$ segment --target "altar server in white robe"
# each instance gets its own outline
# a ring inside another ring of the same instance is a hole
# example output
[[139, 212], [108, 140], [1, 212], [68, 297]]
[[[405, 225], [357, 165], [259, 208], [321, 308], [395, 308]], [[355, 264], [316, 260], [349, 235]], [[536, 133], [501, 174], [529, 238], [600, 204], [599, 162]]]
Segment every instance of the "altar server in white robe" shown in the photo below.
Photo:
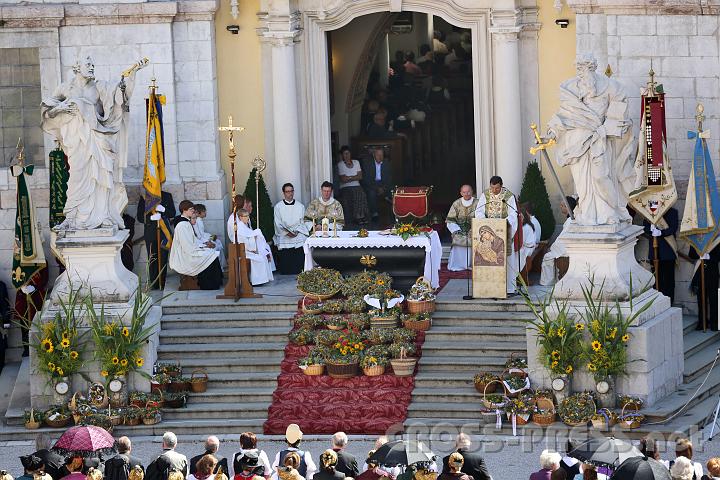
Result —
[[191, 201], [184, 200], [180, 205], [181, 215], [174, 220], [175, 226], [172, 245], [169, 257], [169, 267], [182, 275], [197, 277], [199, 287], [204, 290], [216, 290], [222, 285], [222, 273], [218, 257], [218, 252], [212, 249], [198, 245], [194, 227], [191, 222], [194, 214], [194, 207]]
[[470, 236], [471, 222], [478, 204], [478, 199], [473, 197], [473, 188], [469, 185], [463, 185], [460, 189], [460, 193], [461, 197], [454, 201], [449, 210], [446, 220], [447, 227], [452, 235], [452, 245], [447, 266], [449, 271], [463, 271], [471, 268], [471, 261], [470, 252], [472, 241]]
[[277, 265], [280, 274], [298, 274], [303, 270], [304, 262], [303, 245], [308, 236], [309, 230], [303, 219], [305, 211], [305, 206], [294, 198], [294, 186], [290, 183], [285, 183], [283, 187], [283, 199], [274, 206], [274, 225], [275, 233], [273, 240], [278, 249]]
[[[561, 237], [557, 237], [550, 248], [544, 256], [541, 267], [541, 272], [540, 285], [547, 286], [551, 286], [555, 284], [557, 280], [557, 274], [555, 264], [555, 259], [567, 256], [566, 247]], [[563, 230], [570, 223], [569, 213], [564, 203], [560, 205], [561, 212], [568, 217], [563, 226]], [[567, 196], [566, 201], [573, 211], [577, 203], [574, 197]]]
[[199, 245], [214, 249], [218, 251], [220, 264], [223, 271], [227, 270], [227, 261], [224, 254], [224, 250], [222, 242], [217, 235], [210, 234], [205, 230], [204, 223], [204, 219], [207, 215], [206, 207], [202, 204], [195, 204], [195, 222], [194, 227], [197, 237]]
[[493, 176], [490, 180], [490, 188], [484, 191], [482, 195], [479, 195], [477, 207], [475, 213], [475, 218], [506, 218], [508, 222], [508, 227], [509, 233], [507, 242], [506, 257], [506, 275], [507, 293], [514, 295], [516, 292], [516, 278], [519, 272], [519, 259], [518, 252], [515, 252], [513, 241], [518, 227], [517, 210], [517, 205], [514, 194], [504, 187], [501, 177], [497, 176]]
[[523, 215], [524, 219], [522, 228], [523, 234], [523, 243], [519, 253], [520, 259], [519, 267], [521, 271], [525, 267], [528, 258], [532, 255], [536, 248], [536, 234], [528, 215], [525, 212]]
[[[250, 260], [251, 264], [250, 275], [250, 283], [253, 285], [260, 285], [272, 281], [274, 278], [272, 273], [275, 269], [274, 261], [272, 255], [271, 250], [259, 228], [252, 230], [249, 226], [250, 222], [250, 215], [248, 211], [241, 209], [237, 213], [237, 242], [245, 244], [245, 252], [246, 258]], [[234, 242], [234, 226], [235, 222], [232, 213], [228, 220], [227, 225], [228, 235], [232, 244]]]

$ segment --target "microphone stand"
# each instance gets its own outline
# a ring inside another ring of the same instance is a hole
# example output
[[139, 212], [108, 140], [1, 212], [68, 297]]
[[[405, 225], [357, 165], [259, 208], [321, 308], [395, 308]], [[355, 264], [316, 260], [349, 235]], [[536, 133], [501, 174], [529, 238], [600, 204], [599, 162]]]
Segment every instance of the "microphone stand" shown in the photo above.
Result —
[[461, 298], [464, 300], [473, 300], [474, 298], [471, 292], [471, 283], [473, 272], [472, 266], [470, 264], [470, 251], [472, 248], [472, 240], [471, 236], [472, 232], [472, 226], [469, 231], [465, 234], [469, 237], [470, 245], [466, 247], [466, 265], [470, 273], [467, 278], [467, 294]]

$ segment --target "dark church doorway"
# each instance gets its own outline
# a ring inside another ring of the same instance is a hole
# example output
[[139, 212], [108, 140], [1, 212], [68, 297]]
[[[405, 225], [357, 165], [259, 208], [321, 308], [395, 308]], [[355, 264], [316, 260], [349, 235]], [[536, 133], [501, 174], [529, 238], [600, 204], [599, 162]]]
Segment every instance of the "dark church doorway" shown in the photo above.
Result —
[[360, 161], [367, 184], [375, 174], [372, 155], [379, 148], [391, 167], [388, 171], [393, 186], [433, 186], [431, 197], [431, 212], [444, 216], [451, 203], [457, 198], [460, 185], [466, 183], [475, 187], [476, 169], [472, 58], [473, 50], [471, 30], [453, 26], [440, 17], [416, 12], [378, 13], [359, 17], [343, 27], [327, 33], [330, 71], [330, 94], [334, 183], [339, 184], [340, 146], [350, 146], [353, 159]]

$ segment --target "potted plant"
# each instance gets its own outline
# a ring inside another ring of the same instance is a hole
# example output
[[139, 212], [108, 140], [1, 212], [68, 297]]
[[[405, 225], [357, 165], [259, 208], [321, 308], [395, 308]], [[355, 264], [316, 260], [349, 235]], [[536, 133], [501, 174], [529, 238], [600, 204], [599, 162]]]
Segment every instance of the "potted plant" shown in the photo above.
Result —
[[363, 354], [367, 356], [384, 357], [388, 358], [391, 356], [389, 348], [389, 345], [381, 344], [376, 345], [372, 345], [366, 348]]
[[302, 328], [313, 329], [323, 325], [324, 321], [320, 315], [312, 314], [302, 314], [295, 317], [293, 322], [296, 328]]
[[154, 372], [164, 374], [172, 378], [181, 376], [182, 372], [182, 368], [179, 362], [156, 362], [155, 365]]
[[415, 348], [414, 344], [406, 343], [394, 343], [389, 346], [389, 350], [392, 359], [390, 361], [393, 368], [393, 371], [396, 376], [412, 376], [414, 372], [417, 361], [417, 358], [409, 357], [415, 353]]
[[367, 308], [367, 305], [362, 298], [362, 296], [351, 296], [345, 300], [344, 305], [344, 311], [348, 313], [355, 314], [359, 314], [364, 313]]
[[171, 408], [173, 409], [182, 408], [186, 405], [187, 396], [185, 392], [170, 392], [165, 394], [164, 401], [164, 408]]
[[331, 348], [329, 357], [326, 360], [326, 366], [328, 374], [332, 377], [337, 378], [349, 378], [357, 376], [360, 358], [365, 348], [364, 340], [360, 334], [349, 330], [344, 330], [341, 334]]
[[340, 330], [348, 328], [348, 323], [343, 315], [329, 315], [326, 317], [325, 324], [329, 330]]
[[411, 314], [401, 314], [401, 322], [405, 328], [410, 329], [417, 331], [426, 331], [430, 329], [431, 325], [431, 321], [432, 317], [430, 312], [423, 312], [425, 313]]
[[175, 377], [171, 379], [171, 383], [167, 386], [166, 391], [175, 393], [180, 392], [186, 392], [191, 390], [191, 381], [189, 377]]
[[363, 370], [364, 375], [369, 376], [377, 376], [381, 375], [385, 373], [385, 369], [389, 361], [387, 357], [383, 356], [369, 355], [367, 354], [363, 356], [360, 365]]
[[435, 304], [436, 296], [430, 282], [424, 277], [419, 277], [410, 289], [406, 302], [409, 314], [431, 313], [435, 311]]
[[144, 407], [148, 399], [148, 394], [145, 392], [135, 391], [129, 392], [129, 401], [130, 405], [137, 407]]
[[354, 330], [366, 330], [370, 328], [370, 316], [365, 313], [352, 313], [346, 316], [347, 327]]
[[324, 374], [325, 362], [325, 356], [323, 352], [316, 348], [310, 350], [307, 356], [298, 360], [298, 365], [304, 374], [310, 376], [318, 376]]
[[288, 337], [290, 342], [295, 345], [302, 346], [307, 345], [314, 344], [316, 340], [316, 335], [315, 331], [304, 327], [293, 330], [288, 333]]
[[165, 391], [167, 387], [171, 380], [167, 374], [161, 373], [157, 373], [150, 378], [151, 389], [152, 392]]
[[495, 374], [485, 372], [481, 373], [477, 373], [474, 377], [474, 383], [476, 390], [480, 393], [493, 393], [496, 391], [497, 385], [499, 382], [499, 377]]
[[297, 287], [300, 292], [309, 297], [318, 300], [325, 300], [331, 298], [339, 292], [343, 284], [343, 280], [340, 272], [331, 269], [317, 268], [312, 268], [314, 269], [302, 272], [297, 277]]
[[328, 300], [323, 303], [323, 313], [334, 314], [338, 314], [343, 312], [345, 307], [345, 300]]
[[574, 394], [564, 399], [558, 406], [557, 412], [563, 422], [570, 426], [585, 426], [596, 412], [596, 408], [593, 396], [587, 392], [583, 392]]
[[146, 425], [155, 425], [161, 421], [161, 414], [159, 408], [150, 406], [144, 410], [142, 418], [142, 422]]
[[44, 413], [33, 410], [32, 408], [28, 411], [27, 409], [24, 413], [24, 424], [26, 429], [34, 430], [40, 427], [44, 418]]
[[130, 406], [124, 410], [124, 424], [130, 426], [135, 426], [140, 424], [142, 420], [143, 413], [143, 409], [135, 406]]
[[511, 399], [506, 402], [503, 409], [507, 417], [511, 422], [514, 416], [515, 417], [516, 425], [526, 425], [529, 421], [534, 409], [532, 398], [525, 396], [520, 397]]

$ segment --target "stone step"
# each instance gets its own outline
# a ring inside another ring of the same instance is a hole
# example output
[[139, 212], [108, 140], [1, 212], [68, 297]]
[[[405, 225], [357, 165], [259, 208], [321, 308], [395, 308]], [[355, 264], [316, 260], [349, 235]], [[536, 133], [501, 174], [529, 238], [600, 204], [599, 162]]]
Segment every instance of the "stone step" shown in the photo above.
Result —
[[286, 312], [293, 315], [297, 310], [297, 301], [302, 298], [298, 296], [297, 299], [289, 299], [283, 298], [282, 300], [272, 297], [266, 297], [258, 299], [241, 299], [236, 303], [231, 300], [215, 300], [205, 303], [193, 300], [169, 298], [162, 302], [163, 314], [169, 315], [174, 314], [191, 314], [199, 318], [208, 313], [233, 313], [244, 312], [248, 313], [263, 312]]
[[268, 407], [272, 401], [272, 396], [276, 387], [249, 387], [244, 389], [228, 387], [211, 387], [207, 392], [201, 393], [192, 393], [189, 398], [188, 402], [193, 404], [210, 403], [237, 403], [248, 402], [252, 403], [259, 402], [266, 402]]
[[159, 360], [176, 360], [184, 358], [199, 358], [208, 357], [222, 358], [235, 355], [237, 353], [244, 355], [252, 355], [260, 357], [272, 357], [277, 356], [278, 352], [283, 352], [287, 342], [232, 343], [218, 343], [202, 342], [204, 343], [180, 344], [173, 344], [159, 345], [157, 349]]
[[500, 373], [504, 370], [504, 366], [508, 359], [508, 356], [492, 356], [488, 355], [468, 357], [441, 357], [427, 355], [423, 354], [418, 363], [421, 372], [464, 372], [472, 378], [475, 373], [482, 372]]
[[271, 388], [275, 389], [277, 386], [277, 377], [279, 372], [269, 372], [237, 373], [233, 372], [231, 373], [217, 373], [209, 377], [208, 390], [213, 391], [217, 388]]
[[240, 403], [223, 403], [219, 402], [213, 403], [189, 403], [185, 408], [175, 409], [168, 409], [164, 408], [162, 412], [163, 418], [168, 420], [179, 419], [220, 419], [241, 418], [267, 418], [267, 413], [270, 403], [266, 402], [252, 402], [244, 401]]
[[684, 363], [684, 382], [688, 383], [693, 381], [699, 377], [704, 376], [710, 368], [720, 346], [720, 338], [715, 338], [713, 342], [706, 345], [703, 350], [698, 351], [691, 355], [686, 355]]
[[716, 342], [720, 337], [720, 332], [707, 331], [706, 332], [694, 330], [684, 334], [684, 345], [685, 359], [699, 352], [705, 351], [707, 346]]
[[185, 375], [189, 376], [193, 371], [198, 370], [203, 371], [210, 376], [220, 373], [265, 372], [271, 372], [280, 373], [280, 364], [283, 359], [283, 352], [277, 352], [276, 355], [271, 355], [259, 357], [251, 356], [229, 356], [222, 358], [195, 357], [178, 359], [183, 369]]
[[697, 315], [689, 315], [683, 314], [683, 331], [685, 335], [695, 330], [697, 323], [698, 318]]
[[194, 328], [172, 329], [163, 329], [160, 334], [160, 345], [198, 343], [199, 342], [220, 344], [231, 343], [239, 344], [244, 343], [254, 344], [255, 343], [263, 343], [287, 341], [287, 335], [290, 330], [290, 325], [282, 327], [251, 327], [229, 328]]
[[459, 387], [449, 390], [445, 388], [419, 387], [415, 387], [412, 393], [412, 403], [420, 405], [445, 402], [450, 403], [477, 403], [478, 407], [482, 405], [481, 401], [483, 396], [473, 387]]
[[472, 386], [474, 385], [473, 376], [465, 372], [437, 372], [420, 370], [415, 377], [415, 388], [423, 387], [440, 388], [446, 388], [450, 387], [454, 388]]
[[510, 327], [493, 325], [489, 326], [462, 326], [462, 329], [457, 326], [438, 326], [434, 325], [426, 334], [425, 342], [449, 342], [454, 341], [471, 342], [505, 342], [510, 341], [525, 342], [526, 336], [525, 329], [521, 327]]
[[525, 322], [534, 318], [532, 314], [528, 312], [498, 311], [493, 310], [439, 310], [433, 313], [433, 325], [443, 326], [446, 321], [448, 325], [458, 324], [450, 322], [473, 323], [477, 322], [478, 326], [491, 325], [518, 326], [524, 326]]
[[499, 352], [504, 352], [508, 359], [512, 352], [522, 353], [526, 353], [526, 341], [510, 341], [492, 341], [480, 342], [454, 341], [426, 341], [422, 348], [423, 356], [427, 355], [431, 357], [473, 357], [487, 355], [499, 355]]
[[[657, 402], [652, 406], [643, 408], [643, 413], [651, 420], [662, 420], [666, 419], [677, 412], [689, 402], [688, 409], [693, 410], [695, 406], [711, 396], [717, 401], [717, 393], [720, 392], [720, 368], [715, 368], [708, 377], [707, 374], [700, 375], [689, 383], [685, 383], [679, 386], [677, 391], [669, 395]], [[707, 376], [707, 381], [703, 382]]]
[[482, 405], [479, 400], [475, 402], [413, 402], [408, 406], [408, 418], [427, 418], [432, 419], [440, 417], [444, 418], [481, 419], [481, 414], [480, 410]]
[[457, 301], [450, 301], [439, 298], [436, 302], [436, 312], [457, 311], [474, 311], [497, 312], [531, 312], [530, 308], [524, 302], [521, 297], [513, 297], [513, 298], [501, 300], [471, 300], [459, 302]]
[[290, 320], [294, 313], [282, 311], [280, 312], [233, 312], [211, 313], [203, 313], [200, 317], [196, 314], [164, 314], [161, 320], [162, 329], [170, 329], [196, 327], [200, 323], [214, 328], [243, 327], [284, 327], [290, 325]]

